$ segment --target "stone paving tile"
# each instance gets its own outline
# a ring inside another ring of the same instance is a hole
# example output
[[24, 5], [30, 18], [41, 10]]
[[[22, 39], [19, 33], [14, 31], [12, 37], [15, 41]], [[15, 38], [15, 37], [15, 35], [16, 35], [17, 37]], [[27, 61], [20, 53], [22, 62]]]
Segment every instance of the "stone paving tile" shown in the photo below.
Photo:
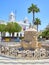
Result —
[[[1, 56], [0, 57], [0, 65], [49, 65], [49, 59], [44, 60], [46, 59], [42, 60], [26, 60], [20, 59], [22, 60], [18, 59], [12, 59], [7, 57]], [[40, 62], [40, 63], [39, 64], [39, 62]]]

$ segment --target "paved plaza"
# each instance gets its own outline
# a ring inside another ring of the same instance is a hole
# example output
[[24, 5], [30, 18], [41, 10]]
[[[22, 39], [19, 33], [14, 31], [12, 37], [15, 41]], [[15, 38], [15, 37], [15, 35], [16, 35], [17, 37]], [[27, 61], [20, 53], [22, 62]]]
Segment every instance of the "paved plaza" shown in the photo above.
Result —
[[16, 59], [8, 57], [7, 57], [0, 55], [0, 65], [49, 65], [49, 59], [37, 60], [30, 60], [20, 59]]
[[[49, 59], [45, 59], [37, 60], [31, 60], [33, 59], [28, 60], [23, 58], [15, 58], [3, 55], [0, 54], [0, 65], [49, 65]], [[17, 44], [13, 42], [14, 43], [10, 42], [11, 43], [6, 42], [7, 45], [6, 46], [8, 45]], [[3, 41], [2, 44], [3, 46]], [[5, 41], [4, 44], [5, 45]], [[1, 43], [0, 42], [0, 44], [1, 44]], [[9, 44], [7, 44], [7, 43], [8, 43]]]

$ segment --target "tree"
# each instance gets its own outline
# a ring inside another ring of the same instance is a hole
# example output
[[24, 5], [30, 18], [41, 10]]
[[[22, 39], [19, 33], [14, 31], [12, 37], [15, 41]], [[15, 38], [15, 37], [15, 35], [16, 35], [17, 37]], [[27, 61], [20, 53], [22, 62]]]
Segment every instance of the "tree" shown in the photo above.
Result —
[[14, 24], [15, 26], [15, 32], [19, 32], [23, 29], [22, 28], [19, 24], [15, 22]]
[[49, 29], [49, 23], [46, 28], [48, 31]]
[[37, 25], [37, 33], [38, 31], [38, 25], [41, 25], [41, 22], [39, 18], [36, 18], [34, 24]]
[[33, 25], [34, 23], [35, 13], [40, 12], [39, 8], [35, 5], [33, 3], [28, 9], [28, 13], [31, 13], [32, 11], [33, 15]]
[[45, 29], [41, 34], [42, 37], [45, 38], [49, 39], [49, 30], [47, 29]]
[[42, 38], [49, 39], [49, 23], [44, 30], [43, 30], [39, 36], [39, 37], [42, 36]]
[[7, 31], [11, 34], [12, 32], [12, 36], [14, 36], [14, 32], [20, 32], [22, 28], [21, 27], [18, 23], [14, 22], [9, 22], [8, 24], [7, 22], [6, 31]]
[[5, 31], [6, 25], [4, 24], [0, 24], [0, 29], [1, 35], [2, 37], [2, 33], [6, 31], [6, 29]]
[[22, 29], [22, 28], [19, 24], [15, 22], [14, 25], [15, 23], [15, 28], [16, 28], [15, 32], [17, 32], [17, 38], [18, 36], [18, 31], [19, 33]]

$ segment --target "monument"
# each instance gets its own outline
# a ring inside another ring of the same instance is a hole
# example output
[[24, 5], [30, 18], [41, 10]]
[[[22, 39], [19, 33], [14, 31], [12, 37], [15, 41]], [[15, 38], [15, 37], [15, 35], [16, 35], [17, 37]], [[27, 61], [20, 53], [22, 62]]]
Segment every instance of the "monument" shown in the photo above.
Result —
[[21, 43], [22, 44], [22, 48], [23, 47], [26, 49], [30, 49], [31, 48], [32, 49], [36, 49], [38, 46], [40, 49], [41, 45], [42, 44], [38, 43], [37, 38], [38, 34], [36, 29], [34, 28], [30, 28], [28, 29], [24, 32], [24, 38]]
[[35, 58], [45, 58], [46, 56], [46, 51], [43, 47], [42, 49], [42, 46], [40, 42], [38, 42], [38, 33], [36, 29], [31, 27], [25, 31], [24, 34], [24, 38], [21, 42], [21, 46], [25, 49], [23, 50], [30, 50], [34, 51], [34, 54]]

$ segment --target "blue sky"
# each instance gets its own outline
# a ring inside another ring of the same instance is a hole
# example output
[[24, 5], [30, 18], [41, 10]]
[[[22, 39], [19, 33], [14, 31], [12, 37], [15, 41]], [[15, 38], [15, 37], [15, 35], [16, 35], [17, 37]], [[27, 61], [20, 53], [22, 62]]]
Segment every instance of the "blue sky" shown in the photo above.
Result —
[[9, 18], [8, 18], [11, 11], [15, 12], [16, 16], [16, 21], [18, 21], [23, 20], [26, 16], [29, 20], [29, 22], [32, 22], [32, 14], [30, 14], [32, 13], [28, 14], [28, 7], [33, 3], [37, 5], [37, 7], [41, 8], [40, 9], [40, 12], [35, 14], [35, 18], [36, 17], [40, 18], [41, 22], [41, 25], [39, 26], [39, 30], [43, 30], [46, 26], [47, 24], [48, 26], [49, 20], [49, 0], [0, 0], [0, 20], [3, 20], [8, 21]]

